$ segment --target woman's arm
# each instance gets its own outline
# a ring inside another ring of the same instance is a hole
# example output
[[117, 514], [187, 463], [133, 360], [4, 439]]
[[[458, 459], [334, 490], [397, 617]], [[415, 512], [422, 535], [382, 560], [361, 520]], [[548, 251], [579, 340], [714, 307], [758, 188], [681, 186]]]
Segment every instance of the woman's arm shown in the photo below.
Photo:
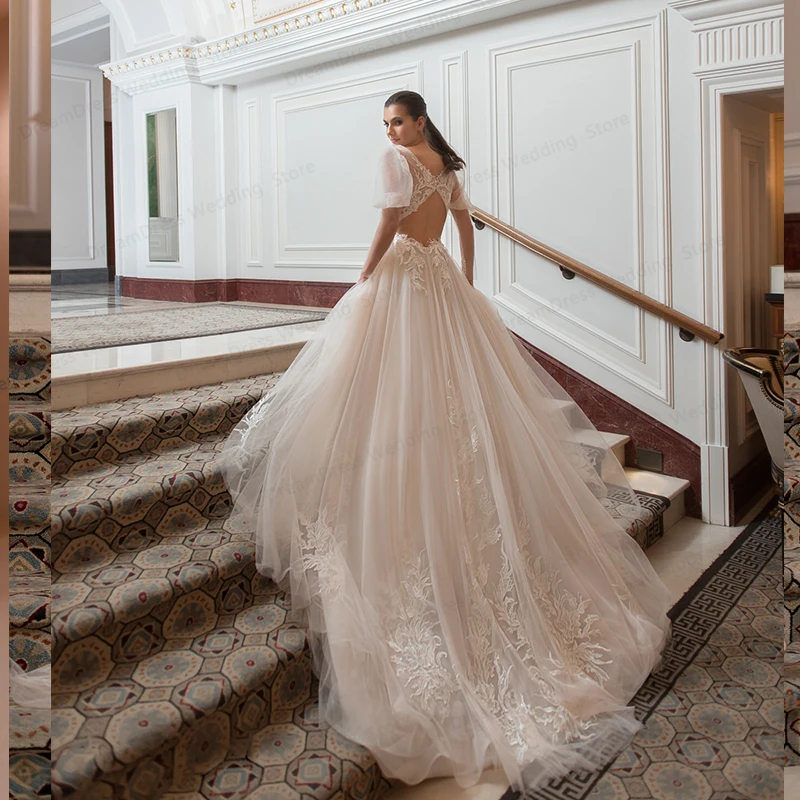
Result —
[[375, 233], [369, 253], [359, 278], [358, 283], [366, 280], [376, 267], [388, 249], [397, 231], [402, 208], [385, 208], [381, 210], [381, 219]]
[[473, 285], [474, 255], [474, 231], [469, 211], [466, 209], [457, 210], [451, 209], [459, 234], [460, 245], [462, 258], [462, 269], [470, 285]]

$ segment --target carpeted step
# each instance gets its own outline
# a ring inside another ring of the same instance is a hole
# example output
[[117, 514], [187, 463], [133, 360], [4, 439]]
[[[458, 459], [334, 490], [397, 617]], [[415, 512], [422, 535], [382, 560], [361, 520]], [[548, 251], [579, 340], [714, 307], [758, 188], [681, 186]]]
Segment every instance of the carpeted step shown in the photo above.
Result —
[[43, 485], [49, 483], [51, 476], [50, 463], [50, 434], [51, 420], [48, 405], [41, 401], [14, 401], [9, 402], [9, 484]]
[[10, 701], [9, 708], [9, 796], [15, 800], [43, 800], [51, 797], [50, 788], [50, 780], [51, 714], [50, 709], [39, 709], [23, 708]]
[[243, 599], [265, 592], [271, 584], [255, 570], [255, 547], [252, 536], [227, 532], [223, 520], [179, 530], [163, 527], [157, 532], [141, 528], [114, 539], [112, 551], [99, 537], [91, 535], [72, 540], [55, 562], [56, 578], [53, 584], [54, 619], [54, 658], [58, 658], [67, 646], [93, 634], [112, 642], [122, 626], [151, 614], [164, 615], [174, 608], [192, 605], [186, 597], [200, 590], [215, 599], [216, 613], [230, 613], [242, 607]]
[[[141, 765], [157, 758], [162, 764], [157, 783], [139, 796], [159, 796], [153, 792], [188, 778], [183, 760], [204, 761], [204, 749], [197, 740], [212, 731], [218, 745], [226, 736], [249, 737], [271, 722], [281, 709], [290, 721], [293, 709], [308, 697], [313, 676], [304, 630], [288, 620], [291, 605], [285, 593], [250, 575], [268, 593], [247, 595], [242, 589], [236, 597], [206, 586], [178, 601], [161, 604], [144, 617], [117, 626], [104, 636], [88, 636], [71, 645], [56, 659], [53, 677], [54, 723], [59, 733], [53, 749], [53, 779], [56, 796], [95, 798], [98, 779], [121, 788], [129, 784], [134, 773], [142, 774]], [[243, 607], [237, 612], [223, 606], [233, 600]]]
[[9, 584], [9, 621], [12, 631], [19, 630], [47, 630], [50, 626], [50, 601], [51, 579], [49, 573], [33, 573], [20, 576], [11, 574]]
[[795, 731], [800, 720], [800, 643], [792, 643], [787, 646], [784, 656], [783, 675], [784, 708], [786, 719], [787, 740], [797, 740], [797, 735]]
[[[45, 336], [11, 334], [9, 352], [9, 518], [9, 657], [23, 669], [29, 672], [51, 663], [50, 496], [50, 339]], [[50, 733], [51, 713], [49, 709], [21, 708], [11, 701], [9, 711], [9, 797], [18, 800], [39, 800], [50, 797]]]
[[289, 721], [268, 725], [247, 739], [232, 739], [225, 753], [225, 742], [206, 734], [200, 741], [205, 747], [191, 748], [194, 753], [202, 753], [208, 769], [202, 774], [202, 764], [188, 775], [188, 779], [178, 780], [162, 800], [206, 800], [210, 798], [224, 797], [232, 799], [269, 800], [287, 798], [335, 798], [339, 800], [377, 799], [385, 796], [392, 786], [391, 782], [384, 778], [370, 753], [364, 748], [347, 740], [335, 730], [319, 722], [316, 686], [314, 682], [311, 696], [305, 704], [297, 708]]
[[11, 401], [30, 402], [49, 402], [51, 398], [51, 367], [50, 363], [51, 345], [50, 339], [42, 336], [10, 334], [9, 346], [9, 393]]
[[84, 465], [75, 465], [68, 475], [54, 481], [51, 493], [51, 522], [55, 560], [67, 543], [89, 533], [96, 534], [101, 541], [110, 543], [136, 535], [149, 535], [152, 530], [158, 535], [164, 527], [175, 531], [197, 527], [206, 521], [223, 519], [229, 515], [231, 499], [215, 458], [225, 442], [226, 436], [215, 435], [198, 442], [185, 442], [163, 453], [133, 453], [120, 458], [120, 463], [102, 464], [83, 473]]
[[[157, 530], [164, 520], [169, 524], [181, 514], [186, 525], [228, 516], [231, 499], [216, 460], [232, 426], [280, 376], [275, 375], [207, 387], [83, 408], [54, 414], [54, 438], [62, 440], [57, 458], [64, 472], [52, 482], [52, 523], [54, 536], [64, 535], [64, 543], [97, 530], [104, 541], [136, 526]], [[605, 504], [611, 515], [619, 519], [631, 536], [645, 549], [663, 536], [663, 515], [670, 501], [645, 492], [637, 492], [643, 507], [636, 509], [611, 493]], [[118, 443], [126, 441], [131, 449], [127, 450]], [[86, 448], [77, 444], [85, 436]]]
[[784, 462], [783, 502], [787, 504], [800, 501], [800, 457], [793, 458], [788, 452]]
[[166, 452], [186, 442], [200, 442], [207, 436], [226, 436], [246, 413], [279, 378], [282, 372], [216, 384], [148, 397], [105, 403], [58, 412], [56, 429], [53, 434], [53, 477], [60, 477], [76, 469], [92, 468], [102, 463], [119, 463], [131, 454]]
[[12, 483], [9, 494], [9, 568], [12, 575], [49, 571], [51, 567], [50, 528], [50, 490], [48, 485], [20, 486]]

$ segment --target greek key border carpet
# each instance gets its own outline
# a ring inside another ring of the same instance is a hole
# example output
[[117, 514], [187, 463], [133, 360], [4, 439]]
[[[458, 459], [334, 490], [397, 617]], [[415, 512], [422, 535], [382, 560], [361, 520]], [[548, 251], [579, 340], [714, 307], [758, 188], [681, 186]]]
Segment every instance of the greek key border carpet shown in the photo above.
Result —
[[[661, 667], [651, 675], [632, 701], [639, 720], [646, 724], [628, 748], [605, 770], [592, 773], [574, 773], [552, 782], [544, 789], [526, 796], [525, 800], [632, 800], [637, 797], [658, 800], [782, 800], [783, 794], [782, 596], [781, 567], [782, 521], [776, 501], [772, 501], [720, 556], [670, 612], [674, 630]], [[515, 800], [520, 796], [509, 789], [500, 800]]]
[[119, 346], [207, 336], [295, 324], [324, 319], [328, 312], [248, 306], [219, 302], [144, 311], [135, 311], [106, 315], [94, 315], [57, 318], [52, 320], [53, 353], [63, 353]]

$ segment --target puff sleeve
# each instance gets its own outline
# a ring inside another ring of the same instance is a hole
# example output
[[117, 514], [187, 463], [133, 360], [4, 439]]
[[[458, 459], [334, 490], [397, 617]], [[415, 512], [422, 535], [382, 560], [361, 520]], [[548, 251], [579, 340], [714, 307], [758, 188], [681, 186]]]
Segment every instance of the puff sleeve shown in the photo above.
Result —
[[379, 161], [374, 190], [373, 207], [377, 208], [404, 207], [410, 205], [413, 186], [413, 181], [408, 163], [405, 158], [393, 145], [382, 151]]
[[452, 190], [450, 200], [450, 210], [468, 210], [471, 215], [474, 207], [464, 187], [462, 178], [455, 172], [451, 172], [452, 177], [451, 180]]

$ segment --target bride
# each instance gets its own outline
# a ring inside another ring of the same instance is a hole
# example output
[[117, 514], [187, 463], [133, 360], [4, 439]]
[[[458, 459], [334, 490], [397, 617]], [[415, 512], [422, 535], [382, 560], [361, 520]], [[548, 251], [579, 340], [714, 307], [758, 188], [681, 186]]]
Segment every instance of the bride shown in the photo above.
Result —
[[[373, 753], [385, 776], [413, 784], [433, 776], [454, 776], [463, 787], [475, 784], [484, 768], [502, 767], [515, 790], [531, 789], [572, 769], [595, 769], [608, 763], [642, 727], [627, 704], [658, 662], [669, 634], [669, 593], [625, 527], [646, 524], [647, 515], [602, 436], [565, 392], [507, 330], [492, 302], [472, 286], [474, 242], [469, 199], [457, 174], [465, 165], [429, 119], [422, 96], [405, 90], [387, 98], [383, 121], [389, 142], [380, 156], [374, 202], [382, 217], [358, 282], [339, 300], [282, 377], [238, 424], [225, 444], [220, 463], [234, 502], [232, 520], [257, 536], [257, 569], [291, 592], [293, 608], [302, 610], [319, 684], [320, 718]], [[450, 210], [461, 237], [461, 270], [439, 238]]]

